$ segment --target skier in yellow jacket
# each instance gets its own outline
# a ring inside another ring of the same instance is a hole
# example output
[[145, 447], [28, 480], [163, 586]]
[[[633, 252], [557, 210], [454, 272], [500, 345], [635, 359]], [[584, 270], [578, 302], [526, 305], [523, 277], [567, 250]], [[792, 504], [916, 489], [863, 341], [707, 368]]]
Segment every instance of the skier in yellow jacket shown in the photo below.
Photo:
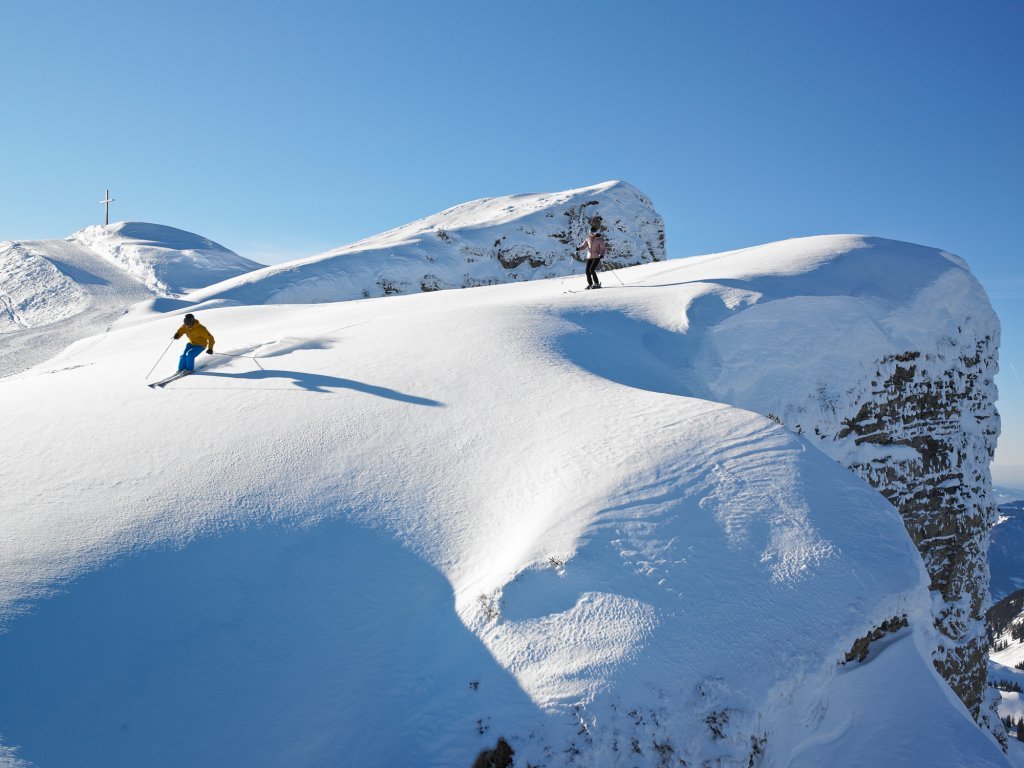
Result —
[[175, 340], [186, 334], [189, 340], [180, 358], [178, 372], [193, 372], [195, 357], [199, 355], [205, 347], [208, 354], [213, 354], [214, 338], [208, 330], [195, 319], [194, 315], [190, 313], [185, 316], [183, 324], [174, 335]]

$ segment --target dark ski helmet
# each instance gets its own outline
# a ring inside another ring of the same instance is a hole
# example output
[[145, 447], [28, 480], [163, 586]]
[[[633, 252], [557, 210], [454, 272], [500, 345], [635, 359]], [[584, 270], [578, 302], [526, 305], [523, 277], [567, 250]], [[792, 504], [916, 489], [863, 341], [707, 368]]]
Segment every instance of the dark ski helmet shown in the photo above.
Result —
[[195, 318], [193, 314], [190, 313], [185, 315], [184, 322], [186, 325], [190, 325], [195, 322]]

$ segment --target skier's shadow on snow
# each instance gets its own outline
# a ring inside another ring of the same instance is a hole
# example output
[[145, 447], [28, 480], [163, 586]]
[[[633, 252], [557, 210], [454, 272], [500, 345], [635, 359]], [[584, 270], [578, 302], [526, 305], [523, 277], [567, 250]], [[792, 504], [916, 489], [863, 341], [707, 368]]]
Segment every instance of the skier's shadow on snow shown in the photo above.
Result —
[[384, 387], [372, 385], [349, 379], [319, 374], [269, 369], [241, 373], [233, 373], [213, 371], [197, 371], [196, 375], [204, 377], [220, 377], [235, 380], [261, 381], [272, 379], [290, 379], [299, 389], [311, 392], [331, 394], [332, 390], [347, 389], [402, 402], [433, 407], [445, 407], [443, 402], [408, 394]]

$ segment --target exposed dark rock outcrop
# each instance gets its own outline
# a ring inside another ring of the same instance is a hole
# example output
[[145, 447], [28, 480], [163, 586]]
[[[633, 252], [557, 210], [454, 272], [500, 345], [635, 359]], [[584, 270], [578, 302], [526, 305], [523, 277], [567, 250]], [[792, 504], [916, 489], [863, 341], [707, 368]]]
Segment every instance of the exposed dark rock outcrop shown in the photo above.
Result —
[[907, 616], [897, 616], [883, 622], [877, 627], [864, 636], [856, 640], [850, 650], [845, 656], [845, 663], [856, 661], [863, 661], [868, 657], [872, 644], [889, 634], [897, 633], [900, 629], [908, 626]]
[[513, 765], [513, 759], [514, 751], [504, 738], [499, 737], [495, 748], [491, 750], [485, 750], [481, 752], [472, 764], [472, 768], [511, 768]]

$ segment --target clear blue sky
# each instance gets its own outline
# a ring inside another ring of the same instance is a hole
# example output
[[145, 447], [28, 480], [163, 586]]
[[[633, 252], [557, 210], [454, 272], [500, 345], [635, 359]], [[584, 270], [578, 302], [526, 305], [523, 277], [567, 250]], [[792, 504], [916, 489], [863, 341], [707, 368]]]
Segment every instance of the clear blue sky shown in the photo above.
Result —
[[112, 188], [112, 219], [155, 221], [203, 234], [264, 263], [309, 255], [478, 197], [569, 188], [619, 177], [643, 189], [666, 220], [670, 256], [687, 256], [808, 234], [858, 232], [939, 246], [965, 257], [988, 290], [1004, 325], [1000, 400], [1005, 429], [996, 464], [1020, 466], [1016, 483], [1024, 487], [1024, 287], [1019, 233], [1024, 211], [1024, 4], [1012, 0], [984, 2], [572, 2], [262, 2], [81, 0], [25, 2], [0, 0], [4, 63], [0, 71], [0, 239], [59, 238], [100, 219], [102, 191]]

